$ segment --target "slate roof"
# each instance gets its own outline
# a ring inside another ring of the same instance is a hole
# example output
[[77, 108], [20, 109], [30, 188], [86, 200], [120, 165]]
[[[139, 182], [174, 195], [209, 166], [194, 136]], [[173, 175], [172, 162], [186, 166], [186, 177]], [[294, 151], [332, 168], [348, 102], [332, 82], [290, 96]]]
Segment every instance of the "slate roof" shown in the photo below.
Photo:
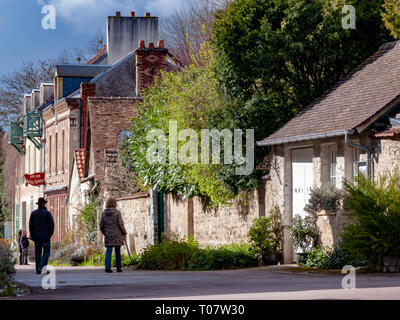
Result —
[[368, 120], [380, 111], [393, 103], [400, 94], [400, 40], [382, 45], [379, 50], [337, 83], [329, 90], [308, 106], [289, 122], [262, 141], [257, 142], [258, 145], [265, 145], [280, 144], [290, 141], [300, 141], [310, 139], [314, 136], [327, 136], [344, 135], [344, 131], [354, 129]]
[[107, 70], [112, 66], [108, 65], [102, 65], [82, 64], [60, 64], [55, 66], [55, 77], [76, 77], [89, 78], [93, 78], [99, 74]]

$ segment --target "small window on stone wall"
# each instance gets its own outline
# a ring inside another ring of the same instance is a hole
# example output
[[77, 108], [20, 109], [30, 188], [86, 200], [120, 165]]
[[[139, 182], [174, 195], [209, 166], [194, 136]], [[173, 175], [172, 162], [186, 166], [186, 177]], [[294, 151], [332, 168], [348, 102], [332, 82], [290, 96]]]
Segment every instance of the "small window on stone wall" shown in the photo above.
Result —
[[336, 170], [337, 166], [336, 162], [337, 154], [337, 149], [336, 145], [332, 145], [331, 147], [330, 145], [330, 180], [331, 184], [336, 185]]

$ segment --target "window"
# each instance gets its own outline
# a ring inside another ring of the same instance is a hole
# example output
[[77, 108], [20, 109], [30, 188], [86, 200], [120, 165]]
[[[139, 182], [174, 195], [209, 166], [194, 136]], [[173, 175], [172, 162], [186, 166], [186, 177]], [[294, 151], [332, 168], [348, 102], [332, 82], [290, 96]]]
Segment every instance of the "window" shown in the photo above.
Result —
[[56, 174], [57, 174], [58, 164], [58, 133], [56, 133], [55, 136], [55, 158], [54, 169]]
[[62, 172], [64, 172], [65, 160], [64, 161], [65, 157], [65, 132], [63, 129], [62, 134], [62, 152], [61, 157], [62, 157], [61, 161], [62, 165], [61, 166]]
[[49, 173], [51, 176], [52, 170], [52, 138], [50, 135], [49, 140]]
[[29, 146], [28, 149], [28, 155], [27, 159], [28, 165], [28, 172], [26, 173], [31, 174], [31, 146]]
[[33, 174], [34, 173], [38, 172], [37, 167], [37, 154], [36, 147], [34, 147], [33, 150], [34, 150], [33, 161], [33, 172], [34, 170]]
[[336, 170], [337, 166], [336, 162], [337, 154], [337, 147], [333, 145], [331, 146], [330, 147], [330, 172], [329, 179], [330, 183], [336, 186]]
[[131, 132], [133, 131], [127, 130], [121, 130], [120, 133], [120, 143], [122, 143], [125, 138], [127, 138], [131, 137], [133, 133]]

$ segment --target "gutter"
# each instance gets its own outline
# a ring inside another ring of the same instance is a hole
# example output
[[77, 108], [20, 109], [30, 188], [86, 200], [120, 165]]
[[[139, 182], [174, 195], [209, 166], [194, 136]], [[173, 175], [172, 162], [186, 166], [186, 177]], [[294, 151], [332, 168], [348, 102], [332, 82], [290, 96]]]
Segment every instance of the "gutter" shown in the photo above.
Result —
[[348, 130], [336, 130], [338, 131], [333, 131], [325, 133], [320, 133], [307, 135], [297, 136], [287, 138], [283, 138], [264, 141], [264, 140], [256, 142], [257, 146], [265, 146], [274, 145], [292, 142], [297, 142], [301, 141], [319, 139], [333, 137], [341, 136], [345, 135], [350, 131]]
[[349, 141], [349, 135], [351, 135], [355, 133], [355, 131], [353, 130], [349, 130], [345, 135], [345, 142], [349, 147], [354, 148], [360, 149], [366, 151], [367, 155], [366, 168], [366, 176], [368, 180], [370, 176], [370, 171], [371, 155], [371, 151], [369, 147], [363, 145], [355, 144]]

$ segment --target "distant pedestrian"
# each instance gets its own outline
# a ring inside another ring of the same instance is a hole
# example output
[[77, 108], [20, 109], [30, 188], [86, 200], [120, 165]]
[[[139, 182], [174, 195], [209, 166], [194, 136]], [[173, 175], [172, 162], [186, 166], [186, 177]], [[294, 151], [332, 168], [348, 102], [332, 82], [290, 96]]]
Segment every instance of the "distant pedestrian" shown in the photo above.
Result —
[[124, 243], [127, 233], [125, 229], [123, 220], [120, 211], [116, 210], [117, 203], [115, 198], [109, 197], [106, 202], [106, 209], [103, 211], [100, 224], [100, 231], [104, 234], [105, 238], [106, 255], [105, 262], [105, 272], [110, 273], [112, 272], [111, 267], [111, 263], [112, 251], [113, 247], [115, 248], [116, 264], [117, 272], [122, 272], [121, 265], [121, 255], [120, 248]]
[[41, 274], [43, 268], [48, 264], [48, 260], [50, 256], [50, 240], [54, 232], [54, 222], [53, 218], [51, 214], [47, 209], [45, 205], [48, 202], [43, 198], [41, 196], [36, 204], [38, 205], [38, 209], [32, 212], [29, 223], [30, 238], [34, 241], [35, 245], [35, 252], [36, 270], [37, 274]]
[[21, 228], [18, 232], [18, 240], [19, 256], [19, 264], [22, 265], [22, 249], [20, 241], [21, 241], [22, 234], [22, 230]]
[[23, 232], [23, 235], [21, 236], [20, 245], [22, 249], [22, 264], [27, 265], [28, 265], [28, 260], [29, 244], [29, 240], [27, 236], [27, 232], [25, 229]]

